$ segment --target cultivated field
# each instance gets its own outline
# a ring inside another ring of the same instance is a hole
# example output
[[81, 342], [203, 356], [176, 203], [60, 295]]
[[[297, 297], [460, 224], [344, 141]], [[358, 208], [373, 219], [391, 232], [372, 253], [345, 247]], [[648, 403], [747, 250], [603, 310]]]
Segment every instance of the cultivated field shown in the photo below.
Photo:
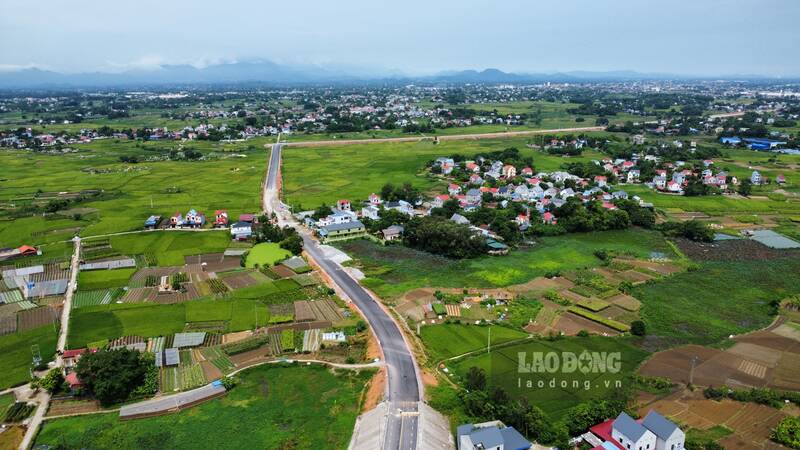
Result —
[[365, 240], [348, 242], [340, 245], [342, 249], [355, 259], [355, 263], [368, 277], [362, 282], [384, 299], [392, 300], [413, 289], [422, 287], [445, 288], [460, 288], [469, 287], [480, 288], [509, 286], [524, 283], [553, 271], [564, 271], [600, 265], [600, 260], [592, 254], [597, 249], [613, 250], [641, 258], [649, 258], [651, 252], [658, 251], [671, 255], [671, 251], [660, 233], [637, 229], [631, 230], [590, 233], [541, 238], [532, 248], [516, 250], [501, 258], [487, 256], [466, 260], [452, 260], [400, 246], [381, 246]]
[[253, 448], [345, 448], [349, 441], [359, 408], [359, 400], [365, 384], [372, 375], [371, 371], [333, 373], [325, 368], [314, 366], [277, 367], [266, 365], [250, 369], [238, 375], [241, 383], [225, 396], [177, 414], [129, 421], [120, 421], [116, 413], [83, 416], [46, 421], [35, 444], [64, 445], [70, 448], [145, 448], [152, 447], [182, 449], [202, 447], [222, 449]]
[[[569, 408], [590, 400], [599, 400], [615, 396], [632, 386], [628, 377], [642, 360], [647, 356], [647, 352], [630, 345], [628, 340], [617, 338], [593, 337], [583, 338], [573, 337], [551, 341], [540, 339], [532, 339], [527, 342], [499, 348], [488, 354], [482, 353], [472, 357], [459, 360], [448, 366], [462, 377], [472, 366], [483, 368], [487, 374], [487, 381], [490, 386], [503, 386], [512, 398], [526, 398], [556, 420], [562, 419]], [[578, 370], [571, 373], [536, 373], [519, 375], [518, 370], [518, 352], [525, 352], [528, 356], [535, 352], [571, 352], [579, 356], [583, 351], [594, 352], [620, 352], [621, 369], [619, 373], [612, 373], [608, 371], [595, 373], [584, 373]], [[534, 387], [518, 386], [520, 376], [533, 381]], [[537, 385], [539, 381], [546, 383], [542, 388]], [[556, 384], [550, 386], [552, 379]]]
[[[264, 156], [261, 142], [218, 144], [196, 142], [191, 145], [201, 151], [232, 151], [246, 156], [233, 158], [223, 154], [211, 161], [155, 161], [130, 164], [119, 162], [119, 156], [141, 154], [145, 158], [152, 154], [147, 149], [176, 147], [178, 143], [168, 142], [139, 144], [125, 141], [104, 140], [80, 145], [78, 153], [55, 155], [18, 151], [4, 151], [0, 156], [0, 167], [4, 168], [4, 180], [0, 203], [11, 202], [19, 206], [40, 201], [36, 196], [37, 190], [47, 193], [76, 192], [83, 190], [103, 190], [100, 196], [78, 204], [83, 208], [90, 208], [93, 212], [54, 221], [40, 216], [18, 219], [11, 225], [0, 225], [0, 246], [17, 246], [23, 243], [36, 244], [68, 239], [77, 231], [85, 236], [141, 229], [144, 220], [152, 213], [168, 217], [177, 210], [184, 213], [193, 207], [210, 215], [216, 209], [227, 209], [235, 218], [239, 213], [252, 212], [259, 209], [259, 187], [263, 173]], [[240, 195], [246, 191], [253, 195]]]

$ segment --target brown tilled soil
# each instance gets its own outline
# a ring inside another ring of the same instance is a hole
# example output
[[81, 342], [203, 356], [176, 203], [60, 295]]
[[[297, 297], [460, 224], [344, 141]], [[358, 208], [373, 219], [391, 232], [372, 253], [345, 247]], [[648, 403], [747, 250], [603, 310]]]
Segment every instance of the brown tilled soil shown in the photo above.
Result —
[[202, 369], [206, 380], [216, 380], [222, 377], [222, 372], [215, 366], [211, 362], [207, 361], [201, 361], [200, 365]]
[[624, 294], [618, 294], [618, 295], [608, 298], [607, 301], [624, 309], [631, 311], [638, 311], [641, 306], [641, 302], [637, 299], [631, 296]]
[[726, 351], [691, 345], [672, 349], [654, 354], [641, 368], [639, 372], [645, 375], [665, 377], [679, 383], [688, 384], [692, 358], [696, 357], [693, 383], [702, 386], [716, 386], [727, 385], [739, 387], [770, 387], [782, 389], [800, 390], [800, 342], [776, 334], [769, 331], [760, 331], [736, 337], [736, 345]]
[[561, 331], [567, 335], [576, 335], [580, 330], [585, 330], [591, 333], [603, 335], [615, 336], [619, 334], [617, 331], [600, 324], [568, 312], [561, 315], [555, 324], [552, 328], [557, 331]]
[[224, 278], [223, 282], [228, 288], [232, 290], [239, 289], [253, 285], [258, 283], [256, 279], [250, 276], [250, 273], [245, 271], [245, 272], [238, 273]]
[[296, 273], [287, 267], [282, 265], [277, 265], [270, 268], [271, 270], [282, 278], [288, 278], [292, 277], [296, 275]]
[[525, 283], [511, 286], [508, 288], [512, 293], [522, 295], [528, 294], [529, 295], [538, 295], [552, 289], [555, 290], [562, 289], [565, 287], [555, 279], [550, 279], [543, 277], [538, 277]]
[[29, 330], [53, 323], [59, 320], [61, 309], [47, 306], [21, 311], [18, 314], [18, 327], [19, 331], [24, 331]]
[[717, 241], [710, 243], [704, 243], [696, 242], [685, 239], [676, 239], [676, 243], [681, 251], [687, 256], [694, 260], [701, 261], [737, 261], [760, 260], [769, 260], [777, 258], [796, 256], [800, 255], [800, 250], [785, 249], [783, 250], [773, 249], [753, 240], [748, 239], [744, 239]]
[[640, 395], [638, 411], [640, 415], [644, 415], [651, 410], [655, 410], [688, 428], [704, 430], [720, 425], [733, 430], [733, 434], [719, 441], [725, 448], [748, 449], [763, 449], [774, 448], [769, 440], [769, 432], [787, 414], [780, 410], [752, 403], [745, 403], [729, 400], [715, 401], [704, 398], [701, 390], [680, 390], [661, 399], [648, 401]]
[[255, 362], [265, 360], [270, 357], [270, 349], [268, 345], [266, 345], [256, 349], [234, 355], [229, 358], [238, 369], [241, 366], [246, 366]]
[[92, 412], [99, 411], [102, 409], [98, 402], [89, 400], [61, 400], [55, 399], [51, 401], [48, 411], [47, 411], [46, 416], [50, 417], [54, 416]]

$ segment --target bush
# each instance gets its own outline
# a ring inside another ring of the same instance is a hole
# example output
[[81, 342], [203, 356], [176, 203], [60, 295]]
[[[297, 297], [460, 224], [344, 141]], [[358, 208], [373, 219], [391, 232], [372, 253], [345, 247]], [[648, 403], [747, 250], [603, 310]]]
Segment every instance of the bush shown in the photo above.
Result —
[[800, 448], [800, 417], [791, 417], [791, 416], [783, 419], [773, 430], [770, 436], [772, 440], [785, 445], [791, 448], [796, 449]]
[[646, 326], [644, 322], [640, 320], [636, 320], [631, 323], [631, 333], [637, 336], [645, 336], [646, 332]]
[[220, 380], [223, 386], [226, 390], [230, 391], [232, 389], [238, 384], [238, 380], [234, 377], [224, 377]]
[[52, 394], [60, 391], [62, 387], [64, 382], [64, 378], [62, 374], [60, 369], [56, 368], [52, 368], [39, 382], [39, 386], [47, 391]]

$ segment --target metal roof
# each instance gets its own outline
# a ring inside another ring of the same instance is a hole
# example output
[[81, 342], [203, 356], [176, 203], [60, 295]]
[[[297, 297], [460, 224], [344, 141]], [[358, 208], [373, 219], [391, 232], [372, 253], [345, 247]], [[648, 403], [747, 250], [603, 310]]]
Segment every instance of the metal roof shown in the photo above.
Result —
[[676, 430], [679, 429], [676, 424], [667, 419], [654, 410], [651, 410], [643, 420], [642, 425], [651, 431], [659, 438], [663, 440], [669, 439]]
[[205, 338], [206, 332], [191, 332], [189, 333], [176, 333], [174, 336], [173, 347], [177, 348], [198, 346], [202, 344]]
[[648, 430], [624, 412], [621, 412], [617, 418], [613, 423], [613, 428], [627, 438], [635, 442], [637, 442]]

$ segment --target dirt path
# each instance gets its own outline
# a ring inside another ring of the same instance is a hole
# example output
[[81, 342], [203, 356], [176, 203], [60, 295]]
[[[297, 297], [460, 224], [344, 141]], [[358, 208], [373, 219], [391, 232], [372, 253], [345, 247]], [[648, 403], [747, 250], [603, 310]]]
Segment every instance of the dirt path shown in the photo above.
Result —
[[456, 140], [468, 140], [508, 138], [531, 135], [536, 135], [552, 133], [604, 131], [606, 127], [600, 126], [593, 127], [583, 127], [552, 129], [499, 132], [475, 134], [446, 135], [442, 136], [422, 136], [387, 138], [334, 140], [286, 142], [282, 145], [294, 147], [312, 147], [336, 145], [371, 144], [372, 143], [386, 143], [415, 142], [438, 139], [439, 141]]

